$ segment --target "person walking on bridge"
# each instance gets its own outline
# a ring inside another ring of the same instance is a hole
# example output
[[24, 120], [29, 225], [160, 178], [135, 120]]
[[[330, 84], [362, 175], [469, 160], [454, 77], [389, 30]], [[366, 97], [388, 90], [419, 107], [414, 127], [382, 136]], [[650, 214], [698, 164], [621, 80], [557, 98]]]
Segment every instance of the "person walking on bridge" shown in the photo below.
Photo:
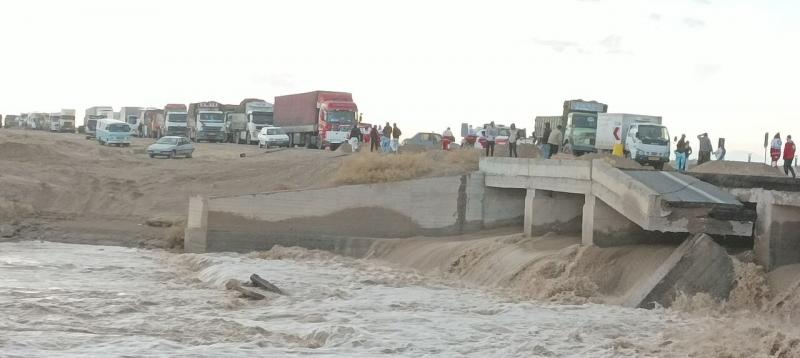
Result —
[[773, 167], [777, 167], [781, 154], [781, 148], [783, 144], [781, 138], [780, 133], [776, 133], [770, 145], [770, 156], [772, 161], [771, 164]]
[[545, 123], [543, 133], [539, 140], [540, 150], [541, 148], [543, 158], [549, 159], [550, 155], [549, 137], [552, 131], [550, 123]]
[[685, 171], [686, 165], [686, 147], [685, 134], [682, 134], [676, 145], [676, 150], [675, 150], [677, 170], [681, 172]]
[[550, 147], [550, 151], [547, 157], [549, 159], [554, 153], [558, 153], [560, 147], [563, 142], [562, 125], [557, 125], [556, 129], [550, 133], [547, 143]]
[[794, 160], [796, 151], [796, 147], [792, 140], [791, 135], [787, 135], [787, 138], [783, 152], [784, 166], [783, 164], [785, 174], [788, 175], [790, 171], [793, 178], [796, 178], [796, 174], [792, 164]]
[[508, 143], [509, 149], [509, 157], [518, 157], [517, 150], [517, 141], [519, 134], [518, 130], [516, 128], [514, 123], [510, 124], [509, 133]]
[[486, 131], [486, 139], [487, 143], [486, 150], [486, 156], [494, 156], [495, 142], [496, 138], [498, 134], [498, 131], [495, 125], [494, 121], [491, 121]]

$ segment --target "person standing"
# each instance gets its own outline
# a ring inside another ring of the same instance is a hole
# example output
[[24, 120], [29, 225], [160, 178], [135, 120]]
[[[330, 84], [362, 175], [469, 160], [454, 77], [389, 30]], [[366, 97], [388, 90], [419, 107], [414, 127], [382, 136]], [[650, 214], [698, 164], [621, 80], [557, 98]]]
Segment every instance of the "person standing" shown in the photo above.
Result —
[[676, 151], [675, 149], [677, 170], [681, 172], [685, 171], [686, 159], [686, 147], [685, 134], [682, 134], [681, 138], [678, 141], [676, 145]]
[[772, 160], [771, 165], [776, 168], [781, 155], [781, 148], [783, 144], [780, 135], [780, 133], [776, 133], [771, 143], [770, 148], [770, 156]]
[[549, 159], [553, 154], [559, 152], [559, 148], [563, 142], [562, 126], [558, 125], [555, 130], [551, 132], [548, 138], [547, 145], [551, 146], [549, 154], [547, 158]]
[[382, 132], [381, 143], [381, 147], [383, 152], [386, 153], [390, 152], [390, 144], [392, 133], [392, 128], [389, 123], [390, 122], [386, 122]]
[[351, 129], [350, 134], [349, 142], [352, 148], [352, 151], [358, 151], [359, 145], [359, 143], [363, 141], [362, 132], [361, 134], [360, 128], [356, 125]]
[[392, 129], [392, 139], [390, 144], [392, 152], [397, 153], [399, 152], [399, 139], [402, 133], [400, 129], [397, 127], [396, 123], [394, 123]]
[[713, 151], [712, 145], [709, 138], [707, 132], [697, 136], [699, 143], [699, 151], [698, 160], [697, 164], [699, 165], [704, 163], [710, 161], [711, 152]]
[[498, 134], [497, 127], [496, 129], [495, 124], [492, 120], [486, 130], [486, 138], [487, 142], [486, 151], [486, 156], [493, 156], [495, 147], [495, 140]]
[[787, 135], [787, 138], [783, 152], [784, 166], [783, 164], [785, 174], [788, 175], [791, 170], [792, 177], [796, 179], [796, 174], [792, 164], [794, 160], [796, 151], [796, 147], [792, 140], [791, 135]]
[[539, 140], [540, 149], [542, 152], [543, 158], [548, 159], [550, 158], [550, 152], [549, 137], [552, 131], [550, 123], [545, 123], [542, 137]]
[[518, 157], [517, 150], [517, 142], [518, 136], [519, 134], [517, 129], [516, 128], [514, 123], [513, 122], [510, 126], [509, 136], [508, 140], [509, 146], [509, 157]]
[[380, 136], [378, 130], [377, 125], [373, 125], [371, 128], [369, 135], [370, 135], [370, 152], [377, 151], [375, 152], [380, 151], [379, 148], [379, 141]]
[[449, 147], [450, 143], [454, 141], [455, 139], [450, 127], [446, 127], [448, 128], [443, 132], [442, 137], [442, 149], [445, 150], [449, 150]]
[[718, 147], [714, 154], [717, 159], [716, 160], [720, 161], [725, 159], [726, 151], [724, 144], [724, 138], [720, 138], [720, 139], [718, 143]]

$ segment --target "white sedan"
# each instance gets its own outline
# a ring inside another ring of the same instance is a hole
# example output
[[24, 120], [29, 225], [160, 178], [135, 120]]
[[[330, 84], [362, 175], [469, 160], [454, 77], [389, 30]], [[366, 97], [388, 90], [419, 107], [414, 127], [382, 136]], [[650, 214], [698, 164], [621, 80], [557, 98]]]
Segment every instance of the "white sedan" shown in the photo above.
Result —
[[289, 147], [289, 139], [288, 135], [284, 133], [282, 129], [278, 127], [263, 127], [258, 135], [259, 144], [259, 148], [280, 147]]

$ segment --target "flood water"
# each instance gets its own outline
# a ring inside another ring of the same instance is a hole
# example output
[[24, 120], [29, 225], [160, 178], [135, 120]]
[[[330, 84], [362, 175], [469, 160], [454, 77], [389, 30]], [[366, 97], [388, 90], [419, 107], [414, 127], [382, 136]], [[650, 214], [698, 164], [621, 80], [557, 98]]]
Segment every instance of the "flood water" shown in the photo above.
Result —
[[[430, 356], [513, 357], [601, 357], [640, 356], [629, 342], [657, 344], [666, 325], [676, 328], [685, 323], [662, 310], [648, 311], [601, 305], [563, 305], [517, 300], [484, 290], [475, 289], [362, 260], [328, 256], [268, 259], [236, 254], [181, 254], [125, 248], [36, 242], [0, 243], [0, 357], [170, 356], [177, 357], [313, 356], [318, 357]], [[245, 280], [254, 272], [286, 291], [288, 296], [269, 294], [264, 301], [248, 301], [223, 288], [228, 279]]]

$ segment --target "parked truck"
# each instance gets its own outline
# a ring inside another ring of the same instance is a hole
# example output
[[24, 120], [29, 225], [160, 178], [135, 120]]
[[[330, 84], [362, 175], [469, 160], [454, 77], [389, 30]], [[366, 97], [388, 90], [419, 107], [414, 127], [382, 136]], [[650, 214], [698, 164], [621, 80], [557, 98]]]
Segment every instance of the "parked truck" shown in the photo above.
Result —
[[[75, 125], [75, 109], [62, 109], [58, 115], [58, 125], [57, 131], [67, 133], [74, 133], [76, 128]], [[53, 119], [51, 116], [51, 123]]]
[[546, 143], [548, 139], [543, 137], [545, 129], [545, 125], [549, 122], [551, 130], [556, 128], [560, 124], [562, 120], [562, 116], [536, 116], [534, 120], [534, 138], [537, 144]]
[[258, 135], [264, 126], [274, 126], [274, 111], [273, 104], [259, 99], [249, 98], [243, 100], [240, 104], [241, 110], [243, 110], [245, 115], [244, 117], [245, 121], [243, 128], [241, 124], [237, 122], [231, 123], [236, 125], [237, 137], [237, 143], [242, 142], [246, 144], [253, 144], [258, 142]]
[[28, 114], [26, 124], [26, 128], [37, 130], [47, 130], [50, 128], [49, 117], [49, 113], [36, 112], [32, 112]]
[[19, 116], [17, 115], [6, 115], [4, 119], [4, 127], [7, 128], [15, 128], [19, 127], [19, 122], [18, 124]]
[[165, 121], [161, 131], [160, 132], [160, 136], [188, 136], [187, 117], [188, 119], [187, 107], [183, 104], [167, 104], [164, 108]]
[[90, 139], [95, 138], [96, 134], [96, 129], [98, 120], [104, 118], [112, 119], [114, 112], [112, 107], [108, 106], [97, 106], [86, 109], [84, 117], [84, 131], [86, 135], [86, 139]]
[[342, 143], [347, 140], [348, 132], [357, 122], [357, 107], [349, 92], [314, 91], [306, 93], [288, 95], [275, 97], [274, 116], [275, 125], [282, 128], [290, 138], [290, 146], [301, 145], [311, 148], [329, 149], [334, 150]]
[[60, 118], [60, 112], [50, 112], [48, 118], [49, 118], [48, 123], [48, 129], [52, 132], [59, 132]]
[[562, 118], [561, 124], [564, 129], [564, 141], [561, 147], [563, 152], [569, 153], [579, 156], [586, 153], [595, 152], [595, 135], [597, 127], [597, 115], [600, 113], [607, 113], [608, 105], [594, 101], [585, 101], [580, 100], [568, 100], [564, 102]]
[[221, 142], [225, 140], [225, 131], [224, 114], [220, 103], [212, 101], [193, 103], [189, 105], [187, 120], [187, 125], [190, 139], [196, 142], [204, 140], [211, 142]]
[[130, 106], [126, 107], [121, 107], [119, 112], [119, 116], [117, 119], [126, 123], [130, 126], [131, 134], [135, 136], [141, 136], [139, 132], [141, 122], [140, 113], [143, 107]]
[[144, 133], [141, 134], [145, 137], [157, 139], [163, 136], [165, 117], [165, 113], [163, 109], [153, 108], [146, 108], [141, 111], [141, 119], [143, 123]]
[[615, 144], [622, 144], [624, 155], [643, 165], [649, 165], [658, 170], [663, 169], [664, 164], [669, 162], [670, 152], [670, 137], [667, 128], [662, 125], [662, 118], [658, 116], [618, 113], [599, 113], [597, 122], [596, 145], [597, 152], [612, 152]]

